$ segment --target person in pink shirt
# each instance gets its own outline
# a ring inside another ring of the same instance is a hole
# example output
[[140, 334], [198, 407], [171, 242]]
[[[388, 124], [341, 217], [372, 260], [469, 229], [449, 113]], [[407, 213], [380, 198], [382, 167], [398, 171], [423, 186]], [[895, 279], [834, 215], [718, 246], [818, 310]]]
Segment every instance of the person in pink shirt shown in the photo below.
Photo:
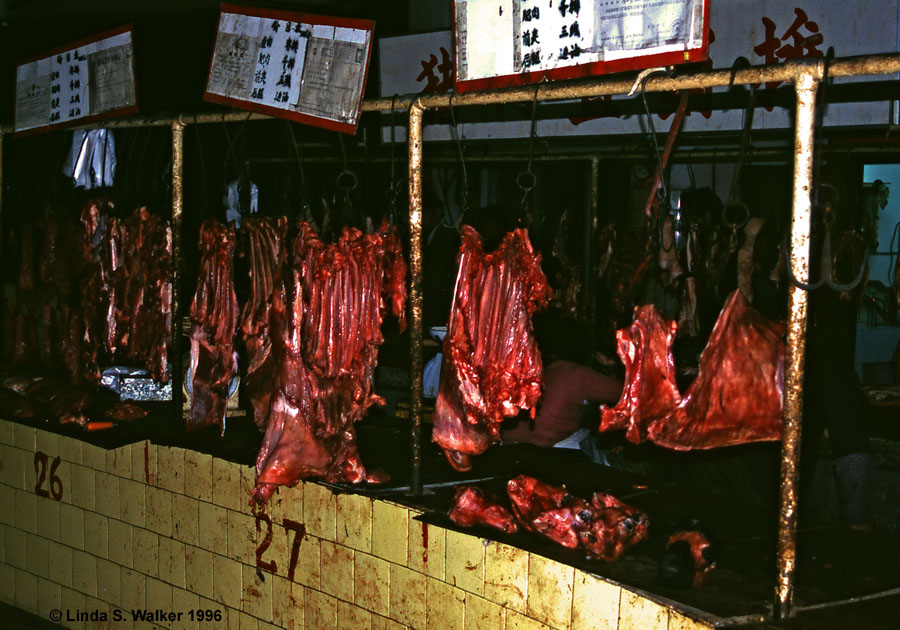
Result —
[[[527, 418], [519, 420], [514, 426], [501, 432], [503, 442], [523, 442], [545, 447], [562, 446], [578, 447], [577, 441], [568, 439], [581, 429], [586, 407], [590, 404], [608, 403], [615, 404], [621, 396], [623, 385], [621, 380], [608, 376], [585, 365], [586, 336], [583, 325], [576, 321], [550, 316], [541, 321], [536, 330], [544, 364], [544, 390], [534, 422]], [[589, 433], [583, 430], [584, 438]]]

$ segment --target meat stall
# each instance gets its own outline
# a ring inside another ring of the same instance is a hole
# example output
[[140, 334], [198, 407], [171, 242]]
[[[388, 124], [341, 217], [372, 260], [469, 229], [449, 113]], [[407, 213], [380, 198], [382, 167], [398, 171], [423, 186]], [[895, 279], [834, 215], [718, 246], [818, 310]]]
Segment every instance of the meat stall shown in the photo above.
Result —
[[[791, 288], [785, 369], [785, 394], [774, 606], [761, 606], [770, 580], [756, 573], [767, 564], [746, 559], [754, 576], [729, 571], [712, 591], [681, 591], [653, 586], [659, 542], [625, 562], [604, 564], [529, 535], [462, 528], [446, 520], [453, 486], [471, 482], [500, 491], [507, 480], [523, 473], [566, 484], [572, 493], [587, 496], [600, 482], [625, 501], [657, 492], [639, 505], [653, 515], [698, 498], [646, 487], [642, 479], [589, 467], [556, 453], [557, 461], [527, 449], [506, 449], [474, 468], [475, 476], [451, 472], [423, 446], [422, 198], [423, 118], [427, 108], [554, 100], [629, 93], [634, 80], [603, 80], [453, 95], [418, 95], [364, 102], [363, 111], [409, 111], [410, 417], [408, 446], [387, 443], [397, 438], [396, 424], [360, 436], [360, 451], [395, 473], [392, 483], [360, 487], [307, 480], [271, 494], [264, 510], [248, 507], [249, 491], [259, 482], [252, 467], [259, 436], [242, 425], [218, 443], [179, 433], [183, 411], [177, 399], [167, 429], [149, 436], [132, 433], [85, 435], [32, 421], [2, 421], [4, 457], [4, 505], [15, 506], [4, 534], [4, 600], [45, 615], [39, 602], [60, 602], [56, 608], [107, 611], [134, 606], [139, 593], [174, 609], [217, 611], [230, 621], [289, 627], [303, 609], [309, 628], [395, 622], [415, 628], [442, 616], [451, 626], [513, 624], [556, 627], [681, 628], [744, 624], [796, 615], [798, 463], [807, 296], [798, 286]], [[784, 80], [796, 89], [795, 163], [790, 265], [795, 278], [809, 278], [810, 197], [816, 89], [826, 73], [823, 61], [648, 78], [646, 91], [669, 91]], [[184, 131], [188, 125], [265, 117], [230, 114], [110, 123], [110, 127], [146, 124], [172, 128], [173, 314], [185, 313], [185, 299], [178, 291], [184, 251]], [[900, 71], [898, 55], [832, 60], [826, 70], [831, 77]], [[74, 570], [71, 579], [59, 578], [41, 550], [63, 546]], [[180, 334], [171, 346], [174, 393], [182, 390]], [[60, 525], [67, 518], [84, 523], [81, 535]], [[751, 535], [746, 540], [748, 557], [761, 548]], [[29, 476], [33, 459], [37, 485]]]

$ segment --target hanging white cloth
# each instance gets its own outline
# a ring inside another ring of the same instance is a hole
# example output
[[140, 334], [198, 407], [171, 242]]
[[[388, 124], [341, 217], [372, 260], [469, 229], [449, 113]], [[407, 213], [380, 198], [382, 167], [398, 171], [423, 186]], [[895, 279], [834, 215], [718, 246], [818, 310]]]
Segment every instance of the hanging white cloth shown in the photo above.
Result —
[[111, 130], [103, 129], [93, 129], [93, 130], [73, 132], [72, 146], [68, 157], [63, 167], [63, 173], [71, 178], [75, 187], [82, 187], [86, 190], [112, 186], [117, 162], [114, 137]]
[[235, 222], [236, 228], [240, 228], [243, 214], [256, 214], [258, 211], [258, 199], [259, 195], [257, 185], [251, 181], [249, 182], [250, 190], [249, 209], [240, 207], [240, 180], [237, 179], [226, 185], [225, 196], [223, 200], [226, 210], [226, 220]]

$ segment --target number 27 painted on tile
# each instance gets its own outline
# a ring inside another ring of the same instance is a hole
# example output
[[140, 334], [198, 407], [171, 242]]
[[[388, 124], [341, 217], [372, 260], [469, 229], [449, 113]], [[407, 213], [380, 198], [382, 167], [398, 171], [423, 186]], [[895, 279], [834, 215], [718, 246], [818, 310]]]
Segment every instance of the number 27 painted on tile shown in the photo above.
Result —
[[[256, 550], [256, 560], [257, 568], [277, 575], [277, 564], [275, 560], [265, 561], [262, 557], [271, 544], [273, 537], [271, 518], [266, 513], [258, 512], [255, 514], [257, 535], [261, 533], [261, 523], [266, 523], [266, 533]], [[291, 550], [289, 566], [287, 577], [293, 582], [301, 543], [306, 533], [305, 525], [284, 517], [283, 523], [284, 529], [295, 532]]]

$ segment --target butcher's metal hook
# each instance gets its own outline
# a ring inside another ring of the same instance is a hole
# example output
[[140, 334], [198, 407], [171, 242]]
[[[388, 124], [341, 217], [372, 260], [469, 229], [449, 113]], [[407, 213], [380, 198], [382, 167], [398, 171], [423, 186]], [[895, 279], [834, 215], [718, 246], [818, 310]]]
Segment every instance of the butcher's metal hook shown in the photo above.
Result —
[[[654, 149], [657, 162], [658, 172], [658, 184], [653, 192], [664, 204], [668, 197], [667, 183], [665, 180], [664, 171], [665, 167], [657, 136], [656, 135], [655, 127], [646, 97], [646, 83], [653, 74], [661, 73], [666, 73], [666, 68], [655, 68], [648, 71], [644, 71], [638, 76], [642, 101], [647, 119], [651, 143]], [[638, 84], [637, 79], [629, 95], [631, 95]]]
[[[293, 151], [293, 157], [296, 159], [300, 178], [301, 196], [301, 208], [304, 219], [312, 225], [316, 224], [311, 215], [310, 205], [308, 199], [308, 188], [306, 183], [302, 157], [300, 153], [300, 146], [297, 141], [295, 135], [292, 121], [285, 120], [289, 133], [290, 141]], [[292, 220], [295, 213], [291, 210]], [[289, 154], [289, 161], [291, 156]]]
[[[837, 292], [853, 291], [863, 279], [866, 270], [869, 253], [868, 246], [856, 275], [850, 283], [844, 284], [836, 281], [834, 276], [831, 239], [834, 216], [830, 202], [824, 209], [823, 222], [825, 229], [820, 257], [821, 273], [820, 277], [816, 282], [806, 283], [799, 280], [794, 276], [791, 265], [787, 265], [789, 281], [795, 286], [806, 291], [812, 291], [825, 286]], [[821, 187], [834, 189], [829, 185], [825, 184]]]
[[395, 170], [396, 161], [395, 158], [395, 114], [396, 100], [399, 96], [396, 92], [392, 97], [391, 101], [390, 122], [390, 134], [391, 138], [390, 151], [390, 182], [387, 189], [389, 230], [392, 230], [398, 221], [399, 214], [398, 203], [402, 188], [402, 181], [396, 177]]
[[[842, 292], [851, 291], [859, 285], [864, 276], [870, 251], [868, 245], [862, 260], [859, 270], [853, 280], [847, 284], [840, 283], [835, 280], [833, 267], [831, 238], [834, 219], [834, 206], [837, 201], [838, 193], [836, 188], [828, 184], [818, 184], [815, 188], [813, 194], [813, 206], [822, 208], [823, 214], [824, 231], [820, 261], [821, 267], [821, 275], [818, 281], [811, 283], [805, 283], [794, 277], [791, 266], [787, 264], [788, 272], [788, 278], [793, 285], [805, 291], [811, 291], [826, 286], [835, 291]], [[824, 110], [825, 106], [824, 89], [828, 81], [828, 72], [830, 64], [834, 56], [834, 50], [830, 47], [825, 56], [824, 65], [821, 96], [822, 100], [822, 107], [818, 108], [816, 124], [816, 133], [820, 145], [824, 121]], [[817, 178], [821, 165], [821, 159], [818, 155], [814, 167], [814, 182]], [[830, 196], [822, 193], [827, 190], [831, 191]]]
[[[729, 252], [735, 252], [738, 246], [738, 232], [746, 225], [750, 218], [750, 209], [741, 198], [741, 180], [745, 164], [752, 152], [752, 130], [756, 101], [756, 88], [751, 85], [748, 89], [748, 98], [744, 111], [744, 117], [741, 134], [738, 159], [733, 177], [728, 201], [722, 209], [722, 221], [731, 231], [729, 242]], [[729, 87], [733, 86], [734, 76], [739, 68], [751, 66], [745, 57], [738, 57], [732, 66], [731, 80]]]
[[653, 68], [649, 68], [642, 71], [638, 74], [630, 90], [627, 95], [627, 97], [631, 97], [636, 93], [638, 89], [644, 90], [647, 79], [654, 74], [664, 73], [668, 72], [666, 67], [655, 67]]
[[532, 106], [532, 116], [530, 130], [530, 134], [529, 155], [526, 169], [520, 172], [517, 177], [516, 182], [518, 187], [522, 192], [521, 207], [529, 226], [538, 224], [531, 215], [529, 204], [529, 195], [535, 187], [537, 182], [536, 177], [532, 169], [534, 148], [536, 136], [536, 116], [540, 83], [535, 86], [534, 96]]
[[456, 93], [452, 91], [449, 98], [449, 108], [451, 119], [450, 131], [458, 150], [462, 176], [462, 197], [461, 201], [462, 205], [459, 215], [455, 221], [448, 221], [446, 203], [442, 218], [442, 224], [446, 227], [460, 231], [460, 227], [469, 207], [469, 192], [467, 171], [463, 148], [458, 130], [453, 103], [453, 99]]

